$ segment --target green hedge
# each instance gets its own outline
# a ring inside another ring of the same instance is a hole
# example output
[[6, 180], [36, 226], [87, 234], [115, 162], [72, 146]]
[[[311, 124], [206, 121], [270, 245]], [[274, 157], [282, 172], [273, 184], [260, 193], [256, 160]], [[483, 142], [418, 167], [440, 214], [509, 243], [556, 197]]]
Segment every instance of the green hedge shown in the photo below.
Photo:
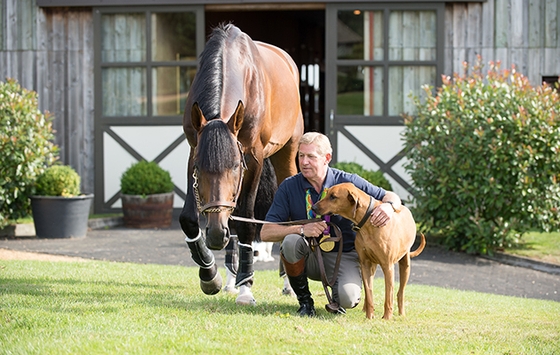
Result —
[[48, 114], [43, 114], [38, 108], [37, 94], [33, 91], [22, 88], [17, 81], [9, 79], [5, 82], [0, 82], [0, 228], [6, 227], [8, 221], [25, 217], [31, 213], [29, 196], [33, 194], [35, 180], [44, 170], [57, 159], [58, 150], [53, 142], [54, 138], [51, 121]]
[[174, 188], [170, 173], [162, 168], [156, 162], [139, 161], [127, 169], [123, 174], [121, 178], [121, 193], [128, 195], [146, 195], [172, 192]]
[[334, 163], [333, 167], [346, 172], [351, 173], [358, 175], [373, 184], [373, 185], [381, 187], [388, 191], [392, 191], [391, 183], [386, 179], [381, 171], [377, 171], [367, 170], [357, 163], [353, 162], [339, 162], [335, 164]]
[[514, 242], [530, 229], [545, 231], [559, 227], [560, 185], [560, 100], [557, 90], [548, 86], [532, 87], [527, 78], [515, 70], [500, 70], [499, 64], [490, 63], [490, 69], [484, 74], [479, 61], [468, 74], [444, 78], [442, 87], [434, 94], [432, 88], [424, 87], [427, 97], [422, 103], [417, 96], [413, 98], [418, 112], [416, 117], [406, 117], [405, 146], [409, 163], [406, 167], [414, 182], [416, 190], [415, 220], [422, 223], [422, 230], [431, 235], [441, 237], [441, 241], [450, 248], [471, 253], [490, 253]]
[[71, 197], [80, 195], [80, 185], [81, 179], [77, 172], [71, 166], [57, 165], [53, 165], [37, 178], [36, 185], [36, 195], [45, 196], [56, 196]]

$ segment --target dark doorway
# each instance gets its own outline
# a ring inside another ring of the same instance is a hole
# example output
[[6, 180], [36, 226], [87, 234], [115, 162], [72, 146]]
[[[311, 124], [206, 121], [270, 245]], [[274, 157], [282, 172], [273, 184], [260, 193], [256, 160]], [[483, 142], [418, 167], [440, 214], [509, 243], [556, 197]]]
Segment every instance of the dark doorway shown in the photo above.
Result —
[[325, 10], [257, 10], [253, 11], [247, 8], [237, 11], [206, 11], [205, 16], [207, 36], [213, 27], [223, 22], [231, 22], [249, 35], [252, 39], [276, 45], [284, 50], [294, 59], [300, 71], [300, 87], [301, 103], [305, 124], [305, 131], [317, 131], [324, 132], [324, 96], [325, 38]]

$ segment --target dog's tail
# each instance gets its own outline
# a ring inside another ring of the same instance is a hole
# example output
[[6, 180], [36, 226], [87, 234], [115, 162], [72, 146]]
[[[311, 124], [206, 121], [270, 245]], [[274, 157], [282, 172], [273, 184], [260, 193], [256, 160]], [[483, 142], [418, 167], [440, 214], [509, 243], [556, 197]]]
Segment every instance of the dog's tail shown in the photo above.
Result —
[[419, 255], [423, 251], [426, 244], [425, 236], [421, 233], [420, 235], [421, 237], [421, 241], [419, 247], [414, 251], [410, 253], [410, 258], [413, 258]]

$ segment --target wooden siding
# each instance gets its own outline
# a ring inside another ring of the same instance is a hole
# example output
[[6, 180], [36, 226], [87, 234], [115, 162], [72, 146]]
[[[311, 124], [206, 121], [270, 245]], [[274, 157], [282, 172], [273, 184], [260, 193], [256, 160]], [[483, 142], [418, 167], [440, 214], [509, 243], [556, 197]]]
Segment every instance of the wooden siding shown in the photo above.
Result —
[[491, 61], [501, 61], [501, 68], [508, 69], [514, 64], [518, 71], [527, 76], [533, 85], [541, 85], [542, 76], [560, 75], [560, 31], [559, 20], [560, 0], [489, 0], [483, 3], [455, 3], [446, 5], [445, 26], [445, 46], [444, 71], [447, 76], [456, 73], [463, 73], [463, 62], [467, 61], [471, 66], [476, 60], [476, 56], [481, 55], [484, 63]]
[[39, 98], [39, 106], [42, 111], [49, 111], [54, 117], [53, 125], [56, 132], [56, 143], [60, 148], [60, 157], [62, 162], [75, 168], [82, 178], [82, 188], [84, 192], [94, 192], [94, 150], [93, 51], [93, 28], [91, 8], [70, 9], [66, 8], [56, 8], [40, 9], [35, 4], [35, 0], [0, 0], [0, 80], [10, 77], [17, 79], [23, 87], [37, 91]]

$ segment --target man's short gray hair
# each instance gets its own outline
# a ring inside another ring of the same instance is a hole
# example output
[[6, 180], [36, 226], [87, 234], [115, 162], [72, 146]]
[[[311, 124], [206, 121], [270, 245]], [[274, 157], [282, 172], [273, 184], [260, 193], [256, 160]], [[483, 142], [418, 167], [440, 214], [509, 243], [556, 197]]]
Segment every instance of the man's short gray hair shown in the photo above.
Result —
[[329, 138], [325, 135], [321, 133], [317, 132], [306, 132], [301, 138], [298, 145], [304, 144], [308, 145], [313, 144], [317, 147], [317, 151], [321, 156], [325, 156], [328, 154], [332, 154], [332, 147]]

